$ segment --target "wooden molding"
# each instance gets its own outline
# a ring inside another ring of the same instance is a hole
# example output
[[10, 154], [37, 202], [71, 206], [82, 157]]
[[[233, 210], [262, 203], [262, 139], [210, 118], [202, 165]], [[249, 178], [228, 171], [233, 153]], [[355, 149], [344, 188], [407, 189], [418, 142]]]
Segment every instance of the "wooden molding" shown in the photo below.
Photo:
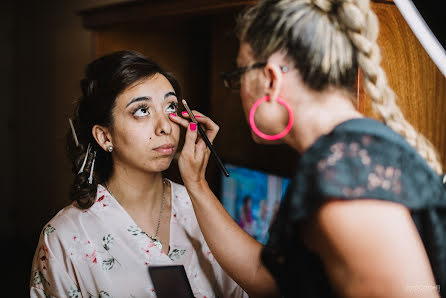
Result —
[[143, 22], [155, 17], [163, 17], [180, 15], [185, 16], [203, 15], [238, 9], [251, 5], [257, 2], [256, 0], [223, 1], [211, 0], [190, 0], [186, 1], [176, 0], [154, 1], [140, 1], [134, 1], [115, 4], [82, 10], [78, 11], [77, 14], [82, 17], [83, 26], [88, 29], [94, 29], [119, 24], [138, 22]]
[[[186, 1], [178, 0], [134, 0], [81, 10], [76, 13], [82, 17], [83, 26], [88, 29], [95, 29], [103, 27], [108, 27], [113, 25], [137, 22], [143, 22], [155, 17], [178, 16], [190, 16], [211, 14], [240, 9], [249, 5], [255, 4], [258, 0], [227, 0], [223, 1], [213, 0], [190, 0]], [[379, 3], [394, 4], [394, 0], [372, 0], [373, 3]]]

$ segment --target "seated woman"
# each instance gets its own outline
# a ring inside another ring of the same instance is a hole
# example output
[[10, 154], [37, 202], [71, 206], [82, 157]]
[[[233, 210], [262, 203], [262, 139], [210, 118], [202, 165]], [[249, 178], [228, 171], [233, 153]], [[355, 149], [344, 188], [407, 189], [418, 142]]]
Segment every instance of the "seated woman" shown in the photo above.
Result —
[[99, 58], [87, 66], [85, 77], [81, 82], [83, 95], [78, 102], [70, 130], [67, 136], [67, 151], [72, 162], [75, 177], [70, 194], [73, 203], [62, 210], [43, 228], [33, 261], [30, 288], [31, 297], [141, 297], [156, 296], [147, 268], [153, 265], [184, 265], [193, 292], [195, 297], [242, 297], [247, 295], [234, 281], [227, 276], [213, 257], [199, 228], [190, 199], [184, 187], [164, 178], [162, 172], [169, 167], [177, 149], [180, 133], [180, 127], [169, 119], [169, 114], [176, 114], [180, 92], [179, 84], [173, 76], [165, 72], [156, 64], [138, 53], [127, 51], [120, 51]]

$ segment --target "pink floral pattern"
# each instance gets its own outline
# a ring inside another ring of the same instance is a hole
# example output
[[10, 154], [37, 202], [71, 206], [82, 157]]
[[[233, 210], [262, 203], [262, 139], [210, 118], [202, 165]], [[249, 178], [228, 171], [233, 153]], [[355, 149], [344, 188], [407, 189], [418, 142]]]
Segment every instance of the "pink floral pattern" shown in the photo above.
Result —
[[366, 193], [366, 190], [372, 191], [378, 188], [387, 191], [391, 191], [395, 194], [399, 195], [401, 192], [401, 170], [391, 166], [385, 166], [378, 163], [373, 163], [367, 148], [373, 140], [368, 136], [362, 138], [362, 142], [338, 142], [330, 146], [330, 154], [317, 162], [317, 170], [324, 173], [324, 177], [329, 180], [335, 179], [338, 174], [336, 170], [338, 163], [344, 163], [347, 161], [358, 160], [358, 169], [361, 169], [360, 172], [368, 172], [367, 181], [367, 185], [353, 186], [342, 186], [342, 194], [347, 197], [360, 197]]
[[43, 229], [32, 265], [30, 297], [157, 297], [148, 273], [147, 266], [180, 264], [184, 266], [194, 293], [195, 297], [247, 297], [246, 293], [233, 281], [227, 276], [213, 257], [200, 231], [190, 200], [184, 187], [171, 181], [172, 208], [170, 228], [170, 250], [168, 255], [164, 254], [153, 242], [135, 223], [129, 215], [115, 199], [99, 184], [96, 202], [87, 210], [77, 209], [73, 203], [60, 211]]
[[368, 176], [368, 189], [372, 191], [373, 190], [378, 187], [380, 187], [385, 190], [393, 191], [396, 195], [401, 193], [401, 179], [400, 181], [401, 174], [401, 170], [395, 168], [391, 166], [385, 167], [381, 165], [376, 165], [374, 169]]
[[[369, 166], [371, 162], [371, 159], [367, 150], [362, 148], [361, 144], [356, 142], [348, 143], [342, 142], [338, 142], [331, 146], [330, 149], [331, 154], [327, 157], [319, 161], [317, 165], [318, 170], [321, 171], [325, 170], [328, 166], [333, 166], [339, 161], [344, 158], [358, 158], [364, 166]], [[364, 141], [367, 143], [371, 142], [367, 137]]]

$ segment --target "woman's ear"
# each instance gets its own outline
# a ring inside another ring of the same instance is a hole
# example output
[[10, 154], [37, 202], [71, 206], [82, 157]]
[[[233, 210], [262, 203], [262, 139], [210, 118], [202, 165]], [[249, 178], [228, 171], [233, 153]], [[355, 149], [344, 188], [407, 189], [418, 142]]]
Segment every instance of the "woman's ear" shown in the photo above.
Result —
[[112, 146], [113, 146], [112, 141], [111, 135], [108, 128], [98, 125], [94, 125], [92, 129], [92, 134], [98, 144], [106, 151], [108, 151], [107, 147]]
[[283, 74], [279, 65], [270, 63], [269, 63], [265, 66], [264, 71], [264, 73], [266, 77], [266, 85], [267, 95], [269, 95], [271, 100], [276, 100], [279, 95], [280, 90], [282, 85], [282, 82]]

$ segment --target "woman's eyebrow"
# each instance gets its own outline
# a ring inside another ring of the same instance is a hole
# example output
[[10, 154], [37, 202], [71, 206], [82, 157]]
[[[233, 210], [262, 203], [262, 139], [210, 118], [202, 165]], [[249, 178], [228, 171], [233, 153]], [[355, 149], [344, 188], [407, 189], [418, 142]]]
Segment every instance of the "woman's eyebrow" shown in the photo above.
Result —
[[153, 98], [145, 96], [144, 96], [140, 97], [139, 97], [131, 99], [127, 105], [125, 106], [127, 107], [132, 104], [136, 102], [143, 101], [149, 101]]
[[[126, 107], [127, 107], [132, 104], [136, 102], [143, 101], [150, 101], [153, 99], [149, 96], [140, 96], [142, 97], [137, 97], [132, 99], [127, 103]], [[169, 96], [173, 96], [177, 97], [176, 93], [172, 91], [168, 91], [164, 96], [164, 99], [168, 98]]]
[[166, 99], [170, 96], [174, 96], [177, 97], [176, 93], [172, 91], [169, 92], [168, 92], [164, 95], [164, 99]]

